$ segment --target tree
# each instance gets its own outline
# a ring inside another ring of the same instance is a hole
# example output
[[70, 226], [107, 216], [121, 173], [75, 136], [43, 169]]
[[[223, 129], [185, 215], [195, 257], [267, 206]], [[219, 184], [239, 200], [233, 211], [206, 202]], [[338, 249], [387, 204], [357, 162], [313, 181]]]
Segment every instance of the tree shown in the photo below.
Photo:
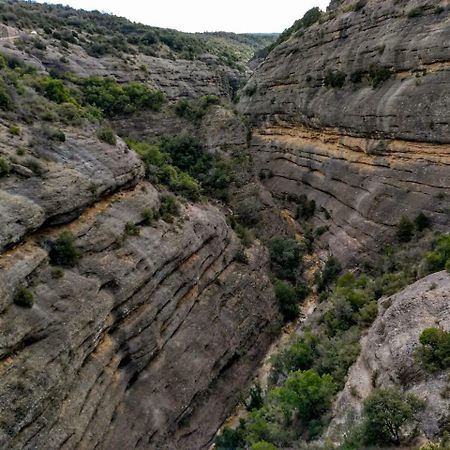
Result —
[[268, 245], [272, 269], [276, 276], [281, 279], [288, 279], [292, 280], [296, 277], [301, 261], [301, 248], [299, 243], [293, 239], [289, 239], [279, 236], [278, 236], [271, 239]]
[[315, 370], [311, 369], [306, 371], [298, 371], [291, 373], [282, 387], [276, 388], [271, 392], [272, 398], [288, 411], [293, 409], [297, 413], [298, 417], [307, 423], [322, 416], [330, 407], [336, 388], [331, 375], [325, 374], [320, 376]]
[[293, 320], [298, 317], [299, 312], [298, 299], [296, 290], [288, 283], [280, 280], [276, 280], [274, 284], [275, 295], [278, 301], [279, 307], [284, 319], [288, 321]]
[[439, 328], [426, 328], [421, 334], [419, 340], [421, 345], [417, 350], [419, 358], [427, 370], [432, 371], [436, 371], [442, 369], [450, 368], [450, 332], [447, 332]]
[[399, 445], [401, 441], [409, 436], [405, 434], [408, 427], [414, 426], [418, 413], [424, 408], [424, 402], [412, 394], [406, 394], [397, 388], [391, 387], [375, 390], [367, 399], [364, 403], [364, 435], [367, 444], [384, 445]]
[[412, 239], [414, 232], [414, 225], [407, 217], [403, 216], [397, 226], [396, 234], [398, 241], [404, 243], [408, 242]]

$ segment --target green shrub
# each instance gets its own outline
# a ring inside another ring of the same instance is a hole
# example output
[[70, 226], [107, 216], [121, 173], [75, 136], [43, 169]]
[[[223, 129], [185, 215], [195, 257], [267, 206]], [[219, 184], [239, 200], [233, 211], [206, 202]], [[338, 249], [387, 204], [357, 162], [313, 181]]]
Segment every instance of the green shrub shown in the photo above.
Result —
[[9, 129], [10, 134], [15, 136], [19, 136], [21, 134], [21, 130], [19, 126], [15, 124], [10, 124]]
[[255, 238], [252, 232], [252, 231], [245, 227], [240, 224], [236, 224], [235, 229], [235, 231], [237, 235], [241, 241], [244, 246], [248, 248], [249, 246], [250, 248], [253, 243]]
[[115, 134], [111, 127], [101, 127], [97, 132], [97, 136], [100, 140], [113, 146], [117, 145], [117, 139]]
[[282, 279], [295, 280], [295, 279], [299, 272], [302, 255], [301, 245], [295, 240], [279, 236], [271, 239], [268, 244], [272, 270], [276, 277]]
[[284, 319], [287, 321], [293, 320], [298, 317], [299, 313], [299, 302], [297, 297], [297, 293], [294, 287], [288, 283], [280, 280], [275, 280], [274, 285], [274, 291], [279, 305], [280, 311], [282, 314]]
[[364, 418], [364, 440], [367, 445], [379, 445], [383, 446], [390, 445], [400, 445], [402, 441], [410, 437], [404, 434], [408, 426], [414, 424], [417, 420], [417, 415], [424, 408], [424, 403], [413, 394], [406, 394], [396, 388], [376, 389], [365, 401], [363, 414]]
[[439, 328], [426, 328], [421, 334], [419, 339], [420, 343], [420, 347], [416, 350], [420, 361], [426, 369], [432, 372], [435, 371], [450, 368], [450, 332], [447, 332]]
[[3, 158], [0, 157], [0, 177], [2, 177], [8, 175], [10, 171], [10, 166], [8, 162], [8, 161]]
[[131, 114], [135, 112], [144, 110], [159, 111], [164, 101], [164, 97], [162, 93], [151, 89], [141, 83], [135, 82], [120, 84], [111, 78], [104, 77], [90, 77], [81, 81], [81, 86], [84, 102], [97, 107], [106, 115], [110, 117], [121, 115]]
[[422, 212], [418, 214], [414, 220], [414, 224], [417, 231], [421, 232], [428, 228], [430, 228], [431, 224], [430, 219]]
[[7, 111], [12, 109], [12, 107], [13, 103], [9, 93], [6, 88], [7, 87], [3, 86], [0, 82], [0, 109], [4, 111]]
[[215, 440], [215, 448], [218, 450], [231, 450], [244, 449], [246, 444], [245, 440], [245, 436], [243, 424], [241, 423], [239, 427], [234, 430], [228, 427], [225, 427], [221, 435], [218, 436]]
[[346, 78], [346, 74], [341, 71], [338, 70], [334, 71], [330, 69], [325, 73], [324, 82], [324, 83], [326, 87], [335, 88], [341, 88], [344, 86]]
[[259, 223], [261, 219], [261, 213], [260, 206], [258, 200], [253, 197], [249, 197], [239, 202], [236, 206], [235, 210], [238, 219], [241, 224], [247, 227], [252, 227]]
[[383, 67], [381, 67], [377, 65], [371, 65], [369, 69], [369, 73], [368, 75], [369, 81], [373, 88], [376, 88], [386, 81], [391, 78], [392, 74], [392, 72], [389, 68]]
[[264, 402], [263, 392], [260, 384], [258, 383], [257, 383], [250, 388], [249, 397], [247, 402], [245, 402], [246, 410], [251, 411], [254, 409], [259, 409], [263, 406]]
[[282, 387], [273, 389], [270, 393], [271, 399], [287, 410], [294, 410], [302, 420], [307, 423], [315, 419], [319, 419], [330, 408], [336, 387], [331, 376], [327, 374], [321, 376], [314, 370], [309, 370], [305, 371], [298, 371], [291, 373]]
[[331, 256], [327, 261], [319, 277], [317, 285], [318, 285], [318, 292], [322, 292], [336, 280], [338, 276], [342, 269], [341, 265], [335, 257]]
[[307, 195], [301, 194], [297, 200], [296, 217], [297, 221], [299, 219], [308, 220], [314, 216], [316, 209], [316, 202], [313, 200], [308, 200]]
[[277, 450], [277, 447], [274, 445], [265, 441], [261, 441], [257, 443], [253, 445], [252, 444], [251, 450]]
[[249, 262], [248, 256], [246, 254], [244, 248], [239, 248], [238, 251], [237, 251], [234, 259], [239, 263], [247, 265]]
[[396, 231], [396, 236], [398, 241], [402, 243], [405, 243], [411, 241], [411, 240], [414, 235], [414, 225], [407, 217], [403, 216], [397, 226]]
[[127, 222], [124, 227], [123, 235], [124, 237], [133, 236], [139, 236], [140, 232], [140, 228], [135, 224], [132, 222]]
[[425, 274], [437, 272], [445, 269], [449, 269], [450, 261], [450, 234], [445, 234], [436, 238], [433, 244], [433, 251], [429, 252], [425, 255], [424, 261], [425, 269]]
[[65, 86], [63, 81], [58, 79], [47, 77], [42, 80], [41, 83], [43, 91], [45, 97], [54, 102], [59, 104], [64, 103], [71, 103], [75, 102], [71, 95], [69, 91]]
[[19, 288], [14, 297], [14, 303], [19, 306], [22, 307], [26, 308], [30, 308], [33, 306], [34, 302], [34, 298], [32, 292], [26, 288], [22, 287], [20, 288]]
[[150, 226], [154, 224], [159, 218], [159, 212], [152, 208], [152, 209], [147, 208], [143, 210], [142, 215], [142, 224], [145, 226]]
[[162, 220], [169, 223], [172, 223], [174, 218], [175, 217], [180, 215], [180, 207], [176, 199], [173, 195], [169, 194], [163, 194], [160, 199], [160, 203], [159, 214]]
[[220, 103], [219, 97], [215, 96], [205, 96], [197, 100], [187, 100], [185, 99], [179, 100], [175, 107], [175, 111], [178, 116], [182, 117], [195, 122], [200, 120], [207, 114], [208, 108], [212, 105], [216, 105]]
[[415, 7], [417, 8], [412, 8], [412, 9], [408, 11], [407, 16], [409, 18], [414, 18], [422, 16], [424, 13], [424, 8], [422, 7]]
[[78, 262], [80, 256], [75, 246], [75, 239], [73, 235], [69, 232], [64, 232], [60, 234], [57, 240], [50, 243], [50, 249], [49, 253], [50, 263], [54, 265], [67, 266], [71, 267], [75, 266]]
[[66, 138], [65, 134], [61, 129], [50, 126], [44, 126], [42, 130], [42, 134], [45, 139], [55, 142], [61, 142], [59, 143], [65, 142]]

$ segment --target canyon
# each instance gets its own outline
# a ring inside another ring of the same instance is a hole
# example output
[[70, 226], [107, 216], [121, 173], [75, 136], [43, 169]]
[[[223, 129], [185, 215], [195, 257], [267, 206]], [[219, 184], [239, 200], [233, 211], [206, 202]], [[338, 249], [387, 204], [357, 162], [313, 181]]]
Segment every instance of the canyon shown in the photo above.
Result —
[[[252, 384], [265, 356], [284, 325], [274, 289], [270, 253], [265, 244], [275, 236], [293, 236], [303, 243], [308, 230], [323, 230], [315, 235], [315, 255], [321, 270], [331, 255], [353, 273], [375, 260], [396, 238], [397, 225], [403, 216], [413, 219], [421, 213], [429, 219], [436, 235], [450, 231], [450, 9], [448, 1], [367, 0], [356, 9], [354, 1], [333, 1], [319, 20], [275, 46], [254, 69], [224, 62], [222, 56], [206, 51], [189, 59], [164, 43], [147, 55], [130, 40], [133, 51], [93, 55], [85, 47], [90, 33], [78, 30], [78, 40], [61, 46], [42, 26], [22, 26], [11, 20], [1, 30], [0, 53], [19, 67], [32, 67], [37, 76], [59, 78], [76, 91], [86, 77], [110, 77], [121, 86], [135, 82], [164, 93], [162, 108], [114, 115], [109, 121], [114, 132], [113, 144], [98, 138], [102, 120], [67, 123], [57, 116], [47, 120], [37, 104], [44, 98], [37, 80], [26, 86], [26, 73], [21, 81], [28, 96], [38, 99], [30, 110], [35, 122], [5, 109], [0, 120], [0, 157], [7, 162], [7, 175], [0, 177], [0, 449], [208, 449], [217, 433]], [[428, 400], [419, 432], [424, 439], [438, 439], [448, 424], [449, 399], [439, 395], [449, 385], [446, 371], [426, 375], [403, 371], [413, 363], [418, 337], [425, 327], [437, 326], [449, 331], [450, 281], [447, 271], [439, 271], [378, 300], [379, 314], [361, 340], [361, 351], [333, 405], [331, 421], [323, 435], [338, 444], [362, 411], [362, 404], [375, 387], [399, 383]], [[206, 153], [222, 160], [232, 168], [234, 177], [226, 182], [227, 199], [205, 195], [197, 199], [176, 197], [177, 210], [164, 215], [169, 187], [149, 174], [149, 166], [130, 146], [130, 141], [148, 141], [188, 133], [201, 142]], [[71, 234], [77, 253], [77, 264], [55, 264], [52, 251], [63, 234]], [[220, 99], [194, 120], [176, 112], [177, 101], [195, 102], [207, 95]], [[251, 225], [253, 237], [247, 244], [236, 222], [253, 214], [257, 217]], [[304, 223], [295, 212], [302, 198], [314, 203], [314, 211]], [[40, 134], [52, 119], [65, 136], [58, 141]], [[33, 292], [32, 308], [17, 304], [17, 291]], [[41, 8], [42, 17], [52, 17], [56, 10]], [[46, 44], [31, 50], [36, 35]], [[152, 221], [145, 220], [147, 211], [160, 212]], [[64, 30], [74, 26], [64, 15]], [[12, 133], [11, 122], [20, 127], [20, 133]], [[314, 292], [315, 277], [308, 278]], [[66, 17], [76, 16], [69, 8]]]

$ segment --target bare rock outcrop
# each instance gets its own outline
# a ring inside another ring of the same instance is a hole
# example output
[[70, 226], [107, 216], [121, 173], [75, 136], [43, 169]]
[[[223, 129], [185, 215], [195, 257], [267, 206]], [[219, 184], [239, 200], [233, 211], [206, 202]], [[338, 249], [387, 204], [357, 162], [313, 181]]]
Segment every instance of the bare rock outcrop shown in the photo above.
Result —
[[95, 202], [97, 198], [122, 188], [136, 184], [144, 174], [142, 163], [135, 153], [130, 151], [123, 141], [119, 140], [118, 144], [114, 146], [102, 142], [95, 136], [95, 130], [66, 129], [65, 142], [57, 144], [46, 142], [34, 147], [32, 154], [26, 152], [21, 156], [17, 155], [17, 148], [23, 146], [23, 138], [5, 139], [0, 144], [0, 150], [3, 157], [12, 162], [10, 176], [2, 178], [0, 182], [0, 253], [6, 248], [21, 241], [26, 234], [36, 230], [44, 224], [54, 224], [67, 222], [78, 216], [86, 207]]
[[450, 124], [448, 118], [450, 107], [450, 35], [448, 2], [433, 2], [432, 6], [420, 1], [368, 0], [362, 8], [351, 8], [353, 2], [335, 2], [332, 12], [326, 13], [318, 23], [293, 35], [289, 40], [276, 47], [257, 70], [242, 93], [239, 110], [253, 119], [255, 126], [253, 145], [255, 164], [272, 175], [265, 183], [276, 197], [305, 194], [318, 205], [313, 225], [329, 227], [322, 239], [337, 256], [346, 260], [357, 253], [374, 252], [394, 234], [394, 228], [402, 215], [413, 218], [421, 211], [431, 217], [437, 229], [446, 230], [450, 224], [447, 193], [450, 187]]
[[421, 418], [420, 429], [429, 439], [436, 438], [450, 422], [450, 399], [448, 395], [450, 384], [448, 371], [442, 371], [430, 374], [421, 369], [414, 356], [421, 332], [428, 327], [441, 327], [446, 331], [450, 330], [450, 273], [440, 272], [429, 276], [417, 282], [395, 295], [380, 301], [380, 314], [363, 340], [361, 353], [357, 361], [350, 370], [344, 390], [339, 395], [334, 408], [332, 422], [327, 433], [329, 437], [339, 441], [359, 420], [362, 410], [363, 400], [368, 397], [375, 387], [394, 385], [401, 386], [426, 401], [426, 406]]
[[[160, 221], [150, 227], [140, 227], [140, 235], [125, 236], [125, 223], [140, 223], [143, 208], [158, 208], [158, 193], [150, 184], [144, 183], [130, 191], [119, 193], [96, 204], [67, 227], [45, 230], [0, 257], [1, 322], [0, 361], [1, 382], [0, 447], [13, 449], [62, 448], [92, 449], [147, 448], [204, 449], [249, 381], [253, 371], [270, 340], [270, 323], [276, 323], [277, 312], [269, 280], [264, 274], [267, 257], [262, 247], [255, 246], [248, 251], [249, 265], [234, 261], [239, 243], [220, 212], [215, 207], [185, 205], [173, 224]], [[50, 265], [47, 250], [39, 244], [67, 229], [73, 233], [81, 257], [77, 267], [58, 270]], [[34, 294], [34, 306], [29, 310], [13, 304], [14, 295], [23, 286]]]

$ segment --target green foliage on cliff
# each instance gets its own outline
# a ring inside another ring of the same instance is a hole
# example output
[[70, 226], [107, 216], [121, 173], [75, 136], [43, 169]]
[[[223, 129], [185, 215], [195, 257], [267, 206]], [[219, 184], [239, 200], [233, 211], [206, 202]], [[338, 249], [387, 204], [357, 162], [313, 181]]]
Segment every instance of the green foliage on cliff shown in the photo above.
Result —
[[323, 12], [318, 7], [314, 7], [306, 12], [303, 18], [296, 20], [293, 25], [289, 28], [283, 31], [283, 33], [279, 36], [275, 42], [270, 45], [267, 49], [269, 54], [274, 48], [287, 40], [296, 33], [306, 29], [310, 27], [317, 22], [318, 22]]
[[417, 353], [419, 360], [426, 369], [432, 372], [445, 369], [450, 368], [450, 332], [447, 332], [439, 328], [426, 328], [421, 334], [419, 339], [420, 343]]
[[408, 441], [411, 435], [407, 430], [417, 422], [417, 417], [424, 406], [424, 402], [412, 394], [404, 393], [397, 388], [376, 389], [365, 401], [363, 413], [364, 420], [362, 426], [362, 443], [366, 445], [388, 446], [391, 445], [399, 446], [403, 441]]
[[20, 287], [17, 291], [14, 297], [14, 303], [19, 306], [25, 308], [30, 308], [33, 306], [34, 302], [34, 297], [31, 291], [24, 287]]
[[23, 44], [26, 51], [45, 51], [45, 43], [68, 49], [70, 45], [80, 45], [91, 56], [100, 58], [109, 55], [120, 57], [125, 54], [133, 55], [138, 52], [153, 56], [172, 58], [196, 59], [206, 54], [213, 54], [224, 64], [240, 69], [253, 55], [258, 50], [267, 46], [275, 39], [276, 35], [257, 34], [211, 33], [198, 33], [194, 34], [179, 32], [175, 30], [158, 28], [136, 23], [121, 17], [105, 14], [98, 11], [83, 11], [60, 5], [41, 4], [27, 1], [0, 2], [0, 20], [6, 24], [24, 30], [39, 30], [43, 35], [41, 39], [31, 39]]
[[108, 117], [119, 115], [129, 114], [144, 110], [159, 111], [164, 101], [164, 96], [160, 91], [154, 90], [141, 83], [133, 82], [119, 84], [113, 78], [93, 76], [79, 81], [84, 103], [97, 107]]
[[77, 264], [80, 256], [78, 251], [75, 246], [75, 239], [73, 235], [69, 232], [63, 232], [56, 240], [50, 242], [50, 249], [49, 253], [50, 263], [54, 265], [69, 266], [71, 267]]
[[450, 234], [443, 234], [435, 239], [432, 245], [433, 249], [425, 255], [424, 262], [424, 270], [425, 274], [436, 272], [446, 269], [450, 272]]

